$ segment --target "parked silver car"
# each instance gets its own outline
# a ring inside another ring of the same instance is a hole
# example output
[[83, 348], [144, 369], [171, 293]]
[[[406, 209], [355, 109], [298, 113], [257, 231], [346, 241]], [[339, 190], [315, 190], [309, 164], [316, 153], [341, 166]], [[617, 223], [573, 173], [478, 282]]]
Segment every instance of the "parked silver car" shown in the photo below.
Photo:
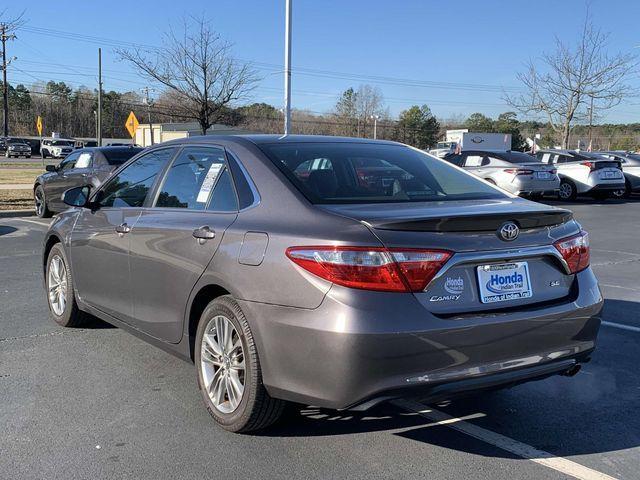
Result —
[[57, 165], [46, 165], [47, 172], [37, 177], [33, 186], [35, 213], [42, 218], [47, 218], [69, 207], [62, 202], [62, 193], [66, 190], [76, 186], [91, 185], [95, 188], [102, 182], [116, 169], [132, 157], [143, 150], [142, 148], [124, 147], [96, 147], [75, 150]]
[[541, 162], [556, 166], [560, 181], [559, 198], [563, 200], [573, 200], [579, 195], [590, 195], [596, 198], [608, 198], [614, 191], [624, 189], [625, 185], [621, 165], [619, 161], [607, 159], [599, 155], [569, 150], [539, 150], [536, 155]]
[[522, 152], [510, 151], [484, 151], [468, 150], [458, 154], [451, 154], [444, 157], [448, 161], [467, 170], [475, 175], [516, 195], [528, 196], [539, 200], [544, 194], [557, 195], [560, 183], [556, 170], [553, 166], [542, 164], [537, 158]]
[[89, 185], [68, 190], [63, 199], [71, 208], [55, 217], [44, 240], [43, 267], [51, 318], [63, 326], [81, 325], [85, 311], [128, 330], [147, 341], [196, 363], [197, 382], [207, 409], [216, 422], [230, 431], [250, 431], [275, 422], [287, 401], [335, 409], [365, 409], [389, 399], [415, 394], [432, 401], [559, 374], [574, 375], [595, 347], [603, 299], [589, 264], [589, 238], [569, 212], [512, 196], [441, 160], [398, 143], [333, 137], [264, 135], [191, 137], [157, 145], [130, 160], [97, 189]]
[[627, 198], [633, 193], [640, 192], [640, 154], [616, 151], [607, 151], [605, 152], [595, 152], [600, 155], [609, 159], [619, 161], [621, 164], [625, 180], [625, 188], [621, 190], [617, 190], [613, 192], [614, 196]]

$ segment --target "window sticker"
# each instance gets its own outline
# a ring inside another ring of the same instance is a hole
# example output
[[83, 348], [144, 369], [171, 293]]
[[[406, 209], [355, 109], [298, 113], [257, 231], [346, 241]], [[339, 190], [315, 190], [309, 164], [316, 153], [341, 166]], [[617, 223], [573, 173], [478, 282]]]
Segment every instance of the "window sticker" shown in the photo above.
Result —
[[213, 163], [210, 167], [204, 179], [197, 197], [196, 201], [199, 203], [206, 203], [206, 202], [220, 172], [224, 165], [223, 163]]

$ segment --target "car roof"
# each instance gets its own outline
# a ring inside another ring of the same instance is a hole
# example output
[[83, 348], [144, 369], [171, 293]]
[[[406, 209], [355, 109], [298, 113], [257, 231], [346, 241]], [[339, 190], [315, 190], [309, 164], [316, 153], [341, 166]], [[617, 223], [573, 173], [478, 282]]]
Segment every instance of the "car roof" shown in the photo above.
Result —
[[132, 151], [138, 153], [144, 150], [144, 147], [120, 146], [105, 146], [101, 147], [85, 147], [73, 150], [75, 152], [96, 152]]
[[242, 144], [248, 142], [258, 145], [263, 144], [313, 143], [355, 143], [364, 144], [369, 143], [395, 145], [403, 145], [399, 143], [385, 140], [377, 140], [362, 138], [315, 135], [286, 135], [288, 136], [273, 134], [249, 134], [245, 135], [217, 135], [195, 136], [177, 139], [159, 144], [164, 146], [169, 145], [197, 143], [201, 144], [206, 143], [216, 144], [221, 142]]

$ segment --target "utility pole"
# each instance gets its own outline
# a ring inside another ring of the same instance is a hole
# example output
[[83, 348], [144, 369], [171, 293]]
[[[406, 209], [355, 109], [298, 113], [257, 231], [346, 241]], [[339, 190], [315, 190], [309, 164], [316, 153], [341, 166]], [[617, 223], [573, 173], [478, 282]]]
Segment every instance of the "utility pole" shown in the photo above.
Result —
[[8, 138], [9, 134], [8, 115], [9, 112], [8, 101], [7, 65], [8, 66], [11, 60], [7, 60], [6, 49], [6, 41], [11, 40], [16, 38], [15, 35], [7, 33], [7, 24], [3, 23], [0, 26], [0, 37], [2, 44], [2, 60], [3, 82], [3, 136]]
[[141, 89], [141, 91], [145, 93], [145, 97], [144, 101], [147, 106], [148, 120], [150, 131], [150, 137], [151, 145], [155, 144], [154, 143], [154, 139], [153, 126], [151, 120], [151, 109], [152, 101], [149, 95], [150, 90], [153, 91], [153, 89], [150, 89], [148, 86]]
[[593, 109], [594, 99], [592, 95], [590, 100], [589, 115], [589, 143], [588, 150], [591, 151], [592, 149], [592, 133], [593, 113]]
[[102, 71], [101, 48], [98, 48], [98, 87], [99, 85], [98, 94], [97, 119], [97, 137], [96, 139], [98, 146], [102, 146], [102, 92], [103, 88], [102, 77]]
[[285, 104], [284, 127], [284, 135], [289, 135], [291, 123], [291, 40], [292, 18], [291, 14], [292, 10], [292, 0], [285, 0], [286, 4], [285, 23], [285, 59], [284, 100]]

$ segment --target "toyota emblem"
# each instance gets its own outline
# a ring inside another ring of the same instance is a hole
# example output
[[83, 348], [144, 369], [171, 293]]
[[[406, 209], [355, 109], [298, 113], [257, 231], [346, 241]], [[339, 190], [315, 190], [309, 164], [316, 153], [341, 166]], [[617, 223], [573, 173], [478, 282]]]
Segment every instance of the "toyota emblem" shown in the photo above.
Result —
[[519, 233], [519, 228], [514, 222], [510, 221], [504, 223], [499, 229], [497, 233], [500, 238], [505, 241], [513, 241], [518, 237]]

